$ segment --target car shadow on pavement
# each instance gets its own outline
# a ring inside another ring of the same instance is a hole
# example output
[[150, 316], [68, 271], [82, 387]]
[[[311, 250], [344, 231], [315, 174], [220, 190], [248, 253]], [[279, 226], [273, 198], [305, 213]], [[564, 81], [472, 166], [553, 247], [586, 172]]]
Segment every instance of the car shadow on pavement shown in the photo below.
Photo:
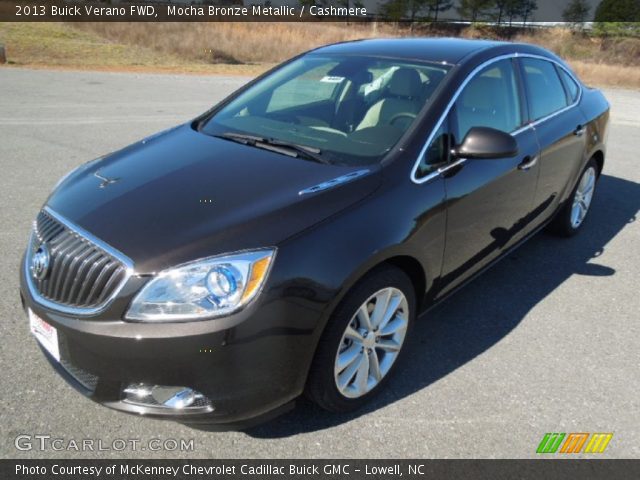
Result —
[[483, 280], [473, 282], [422, 316], [416, 323], [402, 364], [383, 392], [362, 410], [348, 414], [333, 414], [320, 409], [304, 398], [300, 399], [294, 410], [269, 422], [244, 431], [250, 436], [260, 438], [278, 438], [325, 429], [347, 422], [408, 396], [434, 383], [489, 349], [512, 331], [535, 305], [542, 301], [572, 275], [611, 276], [616, 271], [598, 260], [611, 240], [628, 224], [635, 221], [640, 204], [640, 184], [603, 174], [598, 184], [591, 211], [581, 232], [576, 236], [568, 239], [558, 238], [545, 233], [537, 235], [481, 276]]

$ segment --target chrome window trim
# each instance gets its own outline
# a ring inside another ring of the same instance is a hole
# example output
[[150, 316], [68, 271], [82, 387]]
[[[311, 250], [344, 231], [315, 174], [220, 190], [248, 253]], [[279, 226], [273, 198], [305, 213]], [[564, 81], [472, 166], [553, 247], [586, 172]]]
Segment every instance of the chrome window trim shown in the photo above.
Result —
[[559, 62], [554, 59], [539, 55], [517, 52], [498, 56], [484, 62], [475, 68], [465, 79], [451, 98], [422, 148], [414, 165], [411, 171], [410, 177], [412, 182], [416, 184], [422, 184], [439, 176], [455, 164], [458, 165], [462, 164], [467, 159], [460, 159], [452, 164], [441, 168], [420, 178], [416, 176], [420, 163], [438, 130], [446, 118], [462, 91], [472, 79], [486, 67], [492, 64], [502, 60], [514, 58], [532, 58], [544, 60], [554, 64], [563, 69], [578, 86], [579, 92], [576, 100], [571, 104], [542, 118], [526, 124], [511, 133], [511, 135], [516, 135], [521, 133], [576, 106], [582, 100], [583, 90], [582, 83], [578, 80], [572, 72]]
[[120, 292], [134, 273], [134, 264], [131, 259], [118, 250], [112, 247], [84, 229], [63, 217], [48, 206], [44, 206], [43, 210], [57, 221], [76, 234], [92, 243], [121, 262], [126, 268], [125, 276], [118, 286], [114, 290], [112, 294], [100, 305], [92, 308], [74, 307], [66, 306], [50, 300], [42, 296], [35, 287], [30, 274], [29, 265], [29, 261], [31, 257], [33, 244], [34, 229], [32, 229], [29, 239], [23, 267], [24, 269], [25, 280], [30, 294], [35, 302], [53, 311], [80, 316], [91, 316], [104, 312]]

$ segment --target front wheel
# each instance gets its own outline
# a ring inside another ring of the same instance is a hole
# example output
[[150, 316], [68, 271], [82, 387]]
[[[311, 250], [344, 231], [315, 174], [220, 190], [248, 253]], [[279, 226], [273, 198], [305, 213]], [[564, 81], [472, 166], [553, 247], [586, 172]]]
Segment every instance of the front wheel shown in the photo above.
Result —
[[370, 273], [347, 295], [331, 317], [318, 347], [307, 385], [307, 393], [316, 404], [330, 411], [339, 412], [350, 411], [360, 407], [379, 391], [396, 366], [415, 315], [416, 296], [412, 282], [402, 270], [391, 266], [385, 266]]
[[550, 226], [552, 231], [563, 236], [571, 236], [575, 235], [583, 224], [590, 208], [595, 190], [598, 176], [598, 167], [596, 161], [592, 158], [588, 163], [570, 197], [555, 217]]

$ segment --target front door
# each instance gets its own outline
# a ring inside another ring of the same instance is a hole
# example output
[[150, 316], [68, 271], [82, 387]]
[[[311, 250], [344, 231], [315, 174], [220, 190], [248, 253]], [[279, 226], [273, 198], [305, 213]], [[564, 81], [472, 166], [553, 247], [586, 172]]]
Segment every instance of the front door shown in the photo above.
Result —
[[459, 96], [449, 114], [448, 122], [452, 143], [460, 144], [471, 127], [483, 126], [495, 128], [512, 134], [518, 143], [518, 153], [515, 157], [498, 159], [458, 159], [459, 165], [448, 170], [445, 175], [445, 183], [447, 199], [447, 219], [446, 244], [440, 284], [441, 293], [447, 292], [489, 263], [528, 233], [536, 223], [537, 210], [533, 208], [539, 165], [539, 146], [534, 129], [524, 125], [526, 118], [521, 99], [521, 90], [512, 59], [504, 59], [491, 64], [471, 79]]

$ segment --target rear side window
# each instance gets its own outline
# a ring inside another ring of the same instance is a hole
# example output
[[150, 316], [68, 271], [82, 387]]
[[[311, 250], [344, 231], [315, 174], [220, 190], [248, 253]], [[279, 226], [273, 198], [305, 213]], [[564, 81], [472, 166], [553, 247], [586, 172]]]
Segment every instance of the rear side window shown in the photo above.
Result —
[[564, 88], [554, 65], [550, 62], [541, 59], [523, 58], [521, 60], [524, 70], [524, 74], [528, 92], [532, 120], [537, 120], [553, 113], [567, 106], [567, 98]]
[[563, 69], [559, 68], [558, 70], [560, 74], [563, 79], [568, 91], [570, 99], [572, 103], [578, 99], [579, 93], [579, 87], [571, 76]]

